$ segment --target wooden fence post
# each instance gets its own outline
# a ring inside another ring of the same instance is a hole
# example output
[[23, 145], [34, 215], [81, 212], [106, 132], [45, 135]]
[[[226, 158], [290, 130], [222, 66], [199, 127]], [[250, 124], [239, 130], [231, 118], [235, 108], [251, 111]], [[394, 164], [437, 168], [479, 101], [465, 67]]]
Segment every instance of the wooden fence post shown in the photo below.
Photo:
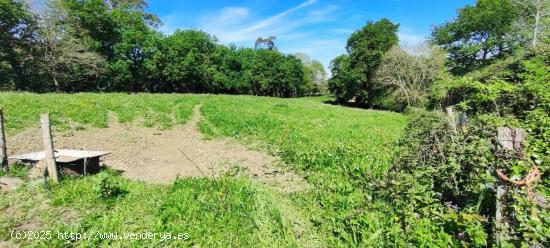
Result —
[[9, 168], [8, 167], [7, 152], [7, 148], [5, 136], [4, 121], [3, 113], [3, 109], [0, 108], [0, 165], [4, 173], [7, 173]]
[[467, 117], [466, 112], [460, 112], [459, 117], [459, 124], [462, 132], [465, 133], [467, 132]]
[[[501, 246], [503, 242], [508, 235], [509, 231], [509, 226], [505, 211], [506, 203], [506, 194], [509, 188], [506, 183], [499, 179], [497, 179], [496, 189], [495, 222], [495, 235], [498, 245]], [[506, 150], [519, 150], [523, 149], [523, 143], [525, 142], [526, 134], [525, 130], [520, 128], [498, 127], [497, 132], [497, 139], [500, 145]]]
[[40, 119], [41, 124], [43, 141], [44, 145], [44, 151], [45, 155], [44, 160], [48, 172], [48, 176], [56, 183], [60, 182], [59, 181], [58, 173], [56, 164], [51, 131], [51, 129], [49, 116], [48, 112], [44, 114], [41, 114]]

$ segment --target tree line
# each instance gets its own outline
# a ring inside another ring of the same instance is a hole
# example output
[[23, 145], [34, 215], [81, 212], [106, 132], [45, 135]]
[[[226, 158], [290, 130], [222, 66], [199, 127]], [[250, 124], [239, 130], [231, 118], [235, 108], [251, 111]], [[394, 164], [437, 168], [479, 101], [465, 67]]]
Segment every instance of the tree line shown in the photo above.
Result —
[[145, 11], [147, 3], [143, 0], [48, 0], [44, 9], [36, 13], [22, 0], [0, 0], [0, 89], [40, 92], [120, 91], [125, 92], [185, 92], [208, 93], [248, 94], [285, 97], [296, 97], [318, 92], [320, 88], [315, 79], [325, 72], [303, 63], [296, 56], [279, 53], [274, 44], [275, 37], [259, 38], [254, 49], [221, 45], [214, 36], [199, 30], [178, 30], [167, 36], [157, 30], [161, 23], [158, 17]]
[[349, 102], [370, 107], [399, 111], [403, 111], [408, 107], [427, 107], [438, 105], [451, 104], [438, 102], [440, 89], [450, 85], [454, 79], [469, 75], [497, 62], [516, 55], [548, 46], [550, 26], [550, 1], [544, 0], [479, 0], [473, 5], [469, 5], [459, 9], [454, 20], [434, 27], [431, 36], [426, 43], [409, 45], [399, 44], [398, 35], [399, 25], [385, 18], [377, 21], [370, 21], [363, 27], [352, 34], [347, 40], [346, 49], [347, 53], [336, 58], [331, 63], [332, 78], [328, 81], [328, 88], [338, 102], [345, 103]]

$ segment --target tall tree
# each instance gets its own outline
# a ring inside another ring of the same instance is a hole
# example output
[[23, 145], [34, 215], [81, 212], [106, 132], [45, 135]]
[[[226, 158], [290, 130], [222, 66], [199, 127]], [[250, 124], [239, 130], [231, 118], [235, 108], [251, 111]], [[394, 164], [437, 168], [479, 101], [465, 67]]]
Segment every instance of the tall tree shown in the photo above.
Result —
[[147, 57], [147, 52], [153, 50], [149, 45], [155, 44], [155, 39], [159, 37], [153, 29], [157, 18], [145, 12], [146, 3], [138, 0], [114, 0], [110, 1], [96, 0], [65, 0], [65, 4], [72, 22], [77, 23], [81, 30], [75, 36], [84, 41], [91, 48], [106, 57], [109, 64], [110, 73], [108, 86], [108, 90], [131, 91], [143, 91], [147, 78], [145, 64]]
[[2, 45], [0, 47], [0, 61], [7, 61], [16, 78], [15, 83], [17, 89], [29, 89], [28, 85], [29, 81], [27, 72], [31, 70], [33, 44], [36, 38], [36, 17], [28, 11], [28, 7], [23, 1], [15, 0], [0, 0], [0, 41]]
[[[376, 89], [373, 87], [374, 83], [374, 74], [379, 65], [383, 55], [387, 51], [394, 45], [398, 43], [398, 38], [397, 33], [399, 25], [391, 22], [389, 19], [384, 18], [376, 22], [370, 21], [362, 28], [356, 31], [348, 38], [346, 48], [348, 55], [347, 59], [341, 58], [333, 65], [336, 70], [333, 70], [333, 78], [339, 82], [343, 77], [348, 79], [344, 82], [335, 83], [330, 88], [344, 94], [336, 94], [338, 101], [348, 101], [354, 98], [356, 103], [362, 104], [367, 103], [370, 107], [374, 106], [377, 95]], [[345, 76], [341, 77], [338, 73], [344, 72]], [[336, 90], [337, 85], [344, 87]], [[345, 68], [346, 72], [341, 70]]]
[[358, 90], [359, 82], [355, 81], [358, 77], [352, 75], [352, 71], [350, 67], [350, 59], [348, 54], [338, 56], [331, 61], [330, 67], [332, 75], [328, 82], [328, 90], [335, 96], [337, 101], [342, 102], [347, 101], [353, 98], [355, 94]]
[[478, 0], [474, 6], [467, 6], [459, 9], [457, 18], [442, 25], [435, 27], [432, 33], [432, 40], [434, 44], [442, 46], [449, 54], [448, 66], [450, 67], [451, 72], [457, 75], [462, 75], [471, 71], [489, 64], [492, 60], [504, 57], [504, 56], [513, 52], [515, 45], [515, 40], [509, 36], [512, 29], [512, 25], [516, 18], [516, 13], [513, 6], [509, 0]]
[[271, 36], [267, 38], [258, 37], [255, 43], [255, 50], [263, 49], [272, 50], [277, 50], [277, 49], [274, 42], [277, 38], [275, 36]]
[[[88, 49], [82, 42], [73, 35], [78, 27], [75, 23], [68, 23], [66, 10], [62, 0], [51, 0], [46, 2], [46, 8], [40, 26], [40, 45], [43, 56], [41, 56], [46, 75], [48, 75], [46, 80], [53, 82], [54, 89], [57, 91], [72, 91], [99, 90], [98, 82], [106, 71], [106, 61], [98, 54]], [[51, 85], [46, 83], [44, 85]]]
[[386, 104], [385, 108], [397, 111], [402, 111], [408, 107], [424, 107], [427, 102], [428, 89], [438, 80], [442, 79], [444, 73], [445, 59], [445, 53], [439, 48], [426, 44], [417, 44], [414, 49], [415, 53], [411, 55], [401, 47], [396, 45], [384, 55], [382, 62], [376, 73], [376, 79], [377, 87], [383, 91]]
[[325, 86], [326, 80], [326, 72], [321, 62], [317, 60], [312, 60], [306, 53], [299, 52], [294, 55], [302, 62], [304, 68], [304, 72], [309, 81], [312, 82], [317, 89], [315, 90], [319, 91]]
[[513, 0], [513, 4], [515, 8], [518, 12], [518, 16], [516, 28], [519, 33], [527, 36], [530, 41], [532, 47], [538, 47], [540, 37], [544, 35], [548, 37], [548, 32], [550, 32], [550, 0]]
[[165, 83], [170, 84], [169, 88], [177, 92], [212, 92], [213, 88], [212, 85], [214, 72], [212, 65], [212, 61], [216, 46], [216, 41], [214, 37], [204, 32], [195, 30], [179, 30], [166, 38], [161, 51], [164, 55], [158, 63], [165, 64], [162, 73], [166, 79]]

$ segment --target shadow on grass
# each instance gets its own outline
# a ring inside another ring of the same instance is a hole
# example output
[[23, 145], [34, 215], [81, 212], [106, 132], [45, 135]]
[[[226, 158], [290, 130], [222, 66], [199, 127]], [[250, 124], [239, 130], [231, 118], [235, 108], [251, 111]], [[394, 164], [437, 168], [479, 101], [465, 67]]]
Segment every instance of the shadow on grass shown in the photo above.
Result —
[[358, 103], [350, 101], [346, 102], [344, 102], [333, 100], [327, 100], [322, 102], [325, 104], [329, 104], [332, 105], [350, 107], [350, 108], [369, 109], [374, 109], [373, 107], [369, 106], [367, 105], [369, 104], [362, 103]]
[[326, 101], [322, 101], [322, 103], [327, 104], [338, 106], [341, 106], [351, 108], [366, 110], [373, 110], [391, 112], [399, 113], [403, 113], [403, 111], [401, 112], [393, 110], [387, 109], [389, 108], [384, 108], [376, 105], [372, 105], [367, 103], [359, 103], [352, 101], [342, 102], [335, 100], [324, 100]]

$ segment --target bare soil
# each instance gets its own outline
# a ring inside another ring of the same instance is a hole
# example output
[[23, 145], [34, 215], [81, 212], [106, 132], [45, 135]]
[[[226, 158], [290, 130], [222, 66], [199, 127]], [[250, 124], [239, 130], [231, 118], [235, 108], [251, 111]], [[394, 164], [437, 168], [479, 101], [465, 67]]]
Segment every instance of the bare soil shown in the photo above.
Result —
[[[202, 135], [196, 128], [201, 118], [200, 109], [197, 105], [191, 119], [184, 125], [175, 126], [167, 130], [160, 130], [144, 127], [135, 123], [122, 124], [111, 114], [109, 128], [87, 128], [83, 130], [73, 130], [60, 132], [54, 131], [54, 148], [59, 149], [78, 149], [110, 151], [112, 153], [104, 157], [103, 162], [107, 166], [123, 172], [123, 176], [131, 179], [155, 183], [170, 183], [179, 177], [217, 177], [229, 171], [238, 171], [252, 178], [276, 187], [281, 192], [292, 192], [301, 190], [308, 185], [300, 176], [282, 168], [280, 159], [258, 151], [251, 150], [228, 138], [208, 140], [204, 140]], [[42, 150], [41, 132], [39, 128], [31, 128], [7, 137], [8, 152], [9, 156]]]
[[8, 191], [15, 190], [19, 185], [23, 183], [23, 180], [19, 178], [3, 176], [4, 177], [0, 177], [0, 191]]

